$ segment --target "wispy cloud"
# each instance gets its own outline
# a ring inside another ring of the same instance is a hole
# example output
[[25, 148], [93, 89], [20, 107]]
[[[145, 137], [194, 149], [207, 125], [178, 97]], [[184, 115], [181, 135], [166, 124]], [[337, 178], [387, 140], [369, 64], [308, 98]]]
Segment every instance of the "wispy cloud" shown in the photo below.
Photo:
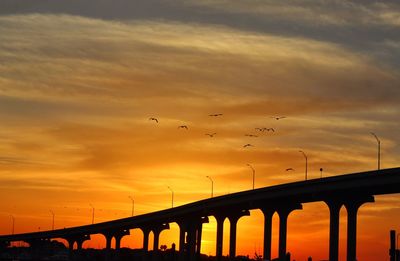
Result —
[[[1, 196], [7, 199], [0, 206], [10, 210], [9, 203], [14, 196], [16, 204], [24, 205], [22, 194], [26, 194], [42, 204], [36, 211], [48, 211], [48, 205], [62, 204], [88, 210], [88, 200], [104, 209], [131, 208], [127, 195], [136, 193], [139, 214], [169, 206], [169, 185], [174, 187], [179, 205], [209, 196], [209, 181], [205, 176], [214, 176], [216, 196], [250, 188], [251, 172], [246, 164], [251, 163], [257, 170], [256, 186], [263, 186], [301, 180], [304, 174], [304, 160], [298, 149], [306, 151], [309, 158], [310, 178], [319, 178], [319, 168], [323, 167], [325, 176], [376, 168], [376, 141], [369, 132], [376, 132], [382, 140], [383, 167], [397, 166], [399, 159], [398, 119], [400, 92], [399, 56], [398, 7], [397, 2], [353, 1], [279, 1], [149, 1], [138, 3], [99, 1], [96, 13], [90, 8], [92, 1], [59, 1], [43, 3], [33, 0], [19, 5], [12, 1], [3, 1], [0, 6], [0, 49], [0, 176]], [[321, 221], [304, 223], [297, 231], [295, 237], [300, 239], [306, 225], [322, 233], [328, 219], [321, 214]], [[385, 200], [379, 210], [397, 214], [397, 208], [390, 209], [391, 202]], [[365, 217], [376, 218], [376, 210], [369, 210]], [[274, 128], [275, 132], [259, 132], [256, 128]], [[309, 215], [316, 215], [321, 208], [314, 207]], [[187, 125], [189, 130], [177, 129], [179, 125]], [[214, 113], [222, 113], [222, 117], [209, 117]], [[159, 122], [149, 121], [149, 117], [157, 117]], [[279, 121], [272, 116], [287, 116]], [[205, 133], [216, 133], [212, 138]], [[244, 148], [249, 143], [254, 146]]]

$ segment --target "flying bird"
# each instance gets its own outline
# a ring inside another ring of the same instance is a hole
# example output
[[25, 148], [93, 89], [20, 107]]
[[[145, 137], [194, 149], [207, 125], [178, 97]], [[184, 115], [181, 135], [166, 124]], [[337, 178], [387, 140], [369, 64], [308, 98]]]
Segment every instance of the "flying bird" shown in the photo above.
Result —
[[207, 116], [215, 117], [224, 115], [222, 113], [218, 113], [216, 114], [210, 114]]
[[292, 168], [287, 168], [286, 171], [294, 171], [294, 169]]
[[262, 132], [266, 130], [266, 128], [257, 128], [259, 127], [255, 128], [255, 130], [257, 130], [261, 132]]
[[245, 136], [252, 137], [259, 137], [257, 135], [249, 134], [245, 134]]
[[150, 117], [149, 120], [154, 121], [158, 123], [158, 119], [153, 117]]
[[189, 130], [187, 129], [189, 128], [185, 125], [180, 125], [182, 126], [178, 126], [178, 128], [183, 129]]
[[251, 144], [246, 144], [243, 146], [244, 148], [249, 147], [254, 145]]
[[275, 132], [274, 128], [267, 128], [266, 130], [269, 132], [270, 131]]
[[273, 119], [279, 120], [287, 117], [283, 116], [273, 116], [270, 118], [275, 118]]
[[204, 135], [210, 136], [208, 137], [212, 137], [217, 133], [213, 133], [211, 134], [207, 133]]

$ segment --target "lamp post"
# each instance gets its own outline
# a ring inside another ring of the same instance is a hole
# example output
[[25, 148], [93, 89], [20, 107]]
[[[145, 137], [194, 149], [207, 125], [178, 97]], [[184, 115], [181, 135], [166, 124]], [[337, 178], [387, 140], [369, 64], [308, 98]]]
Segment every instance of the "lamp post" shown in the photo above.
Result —
[[247, 164], [247, 166], [249, 166], [251, 168], [253, 177], [252, 182], [252, 187], [254, 191], [255, 188], [255, 169], [251, 166], [253, 165]]
[[323, 168], [320, 168], [320, 178], [322, 178], [322, 176]]
[[174, 204], [174, 192], [168, 185], [168, 189], [171, 191], [172, 195], [171, 204], [171, 208], [173, 208]]
[[206, 178], [208, 178], [211, 182], [211, 199], [213, 196], [213, 181], [211, 177], [210, 176], [206, 176]]
[[307, 156], [304, 151], [300, 150], [298, 151], [301, 153], [302, 153], [305, 159], [305, 180], [307, 180], [307, 174], [308, 164], [308, 160]]
[[94, 216], [95, 210], [94, 206], [90, 203], [89, 205], [91, 206], [92, 210], [92, 224], [94, 224]]
[[132, 206], [131, 215], [133, 218], [134, 212], [134, 199], [130, 196], [128, 196], [129, 200], [130, 198], [132, 202]]
[[376, 134], [372, 132], [371, 131], [371, 136], [372, 134], [375, 138], [377, 142], [378, 146], [378, 157], [377, 161], [378, 159], [377, 165], [378, 163], [378, 170], [380, 170], [380, 141]]
[[15, 217], [12, 215], [10, 215], [12, 220], [12, 236], [14, 234], [15, 222]]
[[52, 215], [52, 230], [54, 230], [54, 226], [55, 214], [51, 209], [50, 212]]

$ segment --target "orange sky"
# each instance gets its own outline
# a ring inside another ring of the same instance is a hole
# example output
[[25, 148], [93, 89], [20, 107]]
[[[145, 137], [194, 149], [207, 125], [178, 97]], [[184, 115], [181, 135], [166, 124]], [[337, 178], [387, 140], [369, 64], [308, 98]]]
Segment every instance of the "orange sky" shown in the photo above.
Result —
[[[309, 160], [309, 178], [319, 178], [321, 166], [324, 177], [375, 169], [377, 144], [370, 132], [376, 133], [382, 141], [382, 168], [399, 167], [400, 157], [399, 141], [400, 59], [400, 6], [397, 2], [374, 3], [354, 1], [336, 1], [332, 3], [300, 1], [236, 1], [232, 3], [223, 0], [185, 1], [180, 0], [137, 2], [135, 6], [120, 0], [109, 3], [62, 1], [43, 4], [36, 0], [29, 2], [17, 0], [0, 2], [0, 199], [0, 234], [10, 234], [14, 215], [15, 233], [51, 229], [51, 209], [55, 214], [55, 228], [63, 228], [91, 223], [91, 203], [95, 208], [95, 222], [130, 216], [132, 195], [135, 201], [135, 215], [171, 207], [169, 185], [175, 192], [175, 206], [209, 197], [211, 185], [206, 176], [213, 177], [215, 196], [251, 189], [252, 173], [247, 163], [256, 169], [256, 188], [295, 181], [304, 180], [304, 159], [299, 150], [306, 152]], [[389, 229], [399, 230], [400, 195], [376, 196], [376, 203], [364, 205], [360, 210], [358, 233], [358, 260], [374, 261], [388, 259]], [[289, 216], [288, 249], [296, 260], [305, 260], [310, 254], [316, 261], [328, 257], [329, 212], [323, 203], [304, 204], [302, 211], [295, 211]], [[253, 210], [251, 216], [240, 220], [238, 226], [238, 254], [253, 256], [255, 251], [262, 252], [262, 214]], [[215, 220], [210, 217], [210, 224], [204, 226], [203, 253], [215, 254]], [[161, 245], [178, 241], [178, 227], [173, 225], [161, 234]], [[141, 247], [142, 234], [133, 229], [133, 236], [124, 238], [122, 245]], [[341, 213], [341, 257], [345, 256], [346, 218], [344, 208]], [[88, 247], [102, 247], [106, 242], [99, 236], [84, 244]], [[277, 218], [274, 217], [274, 235], [273, 256], [277, 255]], [[259, 132], [255, 128], [274, 128], [276, 132]], [[148, 117], [157, 117], [160, 123], [150, 121]], [[178, 125], [188, 125], [188, 130], [178, 129]], [[229, 251], [226, 232], [225, 254]], [[209, 117], [215, 113], [223, 113], [221, 117]], [[287, 116], [279, 121], [271, 116]], [[205, 133], [217, 133], [209, 138]], [[254, 146], [244, 148], [248, 142]]]

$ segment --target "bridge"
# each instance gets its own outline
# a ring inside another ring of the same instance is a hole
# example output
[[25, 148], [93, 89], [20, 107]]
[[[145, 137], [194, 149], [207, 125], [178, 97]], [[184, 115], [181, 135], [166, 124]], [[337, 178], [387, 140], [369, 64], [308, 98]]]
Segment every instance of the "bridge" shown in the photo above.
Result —
[[80, 250], [84, 241], [90, 239], [90, 235], [97, 234], [103, 234], [106, 239], [106, 249], [111, 249], [111, 244], [113, 237], [115, 241], [115, 249], [120, 249], [121, 238], [129, 234], [130, 229], [140, 228], [144, 233], [143, 250], [147, 252], [150, 232], [154, 233], [153, 250], [159, 249], [159, 234], [165, 229], [169, 229], [169, 224], [174, 222], [178, 224], [180, 230], [179, 239], [179, 250], [182, 260], [194, 261], [199, 258], [201, 249], [202, 225], [208, 221], [208, 216], [214, 216], [217, 222], [216, 251], [217, 260], [221, 260], [223, 245], [223, 225], [225, 218], [230, 221], [229, 257], [234, 258], [236, 254], [236, 235], [237, 223], [240, 218], [250, 214], [249, 210], [260, 209], [264, 215], [264, 228], [263, 259], [271, 260], [272, 217], [276, 211], [279, 217], [279, 260], [286, 260], [287, 224], [289, 214], [295, 210], [302, 210], [302, 203], [317, 202], [325, 202], [330, 212], [329, 239], [329, 261], [338, 261], [339, 239], [339, 212], [342, 207], [347, 208], [347, 261], [356, 261], [357, 225], [357, 211], [365, 203], [374, 201], [374, 195], [400, 193], [400, 168], [387, 169], [334, 176], [267, 187], [211, 198], [160, 211], [106, 222], [76, 227], [39, 232], [0, 236], [0, 245], [7, 246], [12, 242], [21, 241], [28, 242], [32, 248], [42, 242], [57, 238], [65, 239], [71, 252], [75, 243]]

